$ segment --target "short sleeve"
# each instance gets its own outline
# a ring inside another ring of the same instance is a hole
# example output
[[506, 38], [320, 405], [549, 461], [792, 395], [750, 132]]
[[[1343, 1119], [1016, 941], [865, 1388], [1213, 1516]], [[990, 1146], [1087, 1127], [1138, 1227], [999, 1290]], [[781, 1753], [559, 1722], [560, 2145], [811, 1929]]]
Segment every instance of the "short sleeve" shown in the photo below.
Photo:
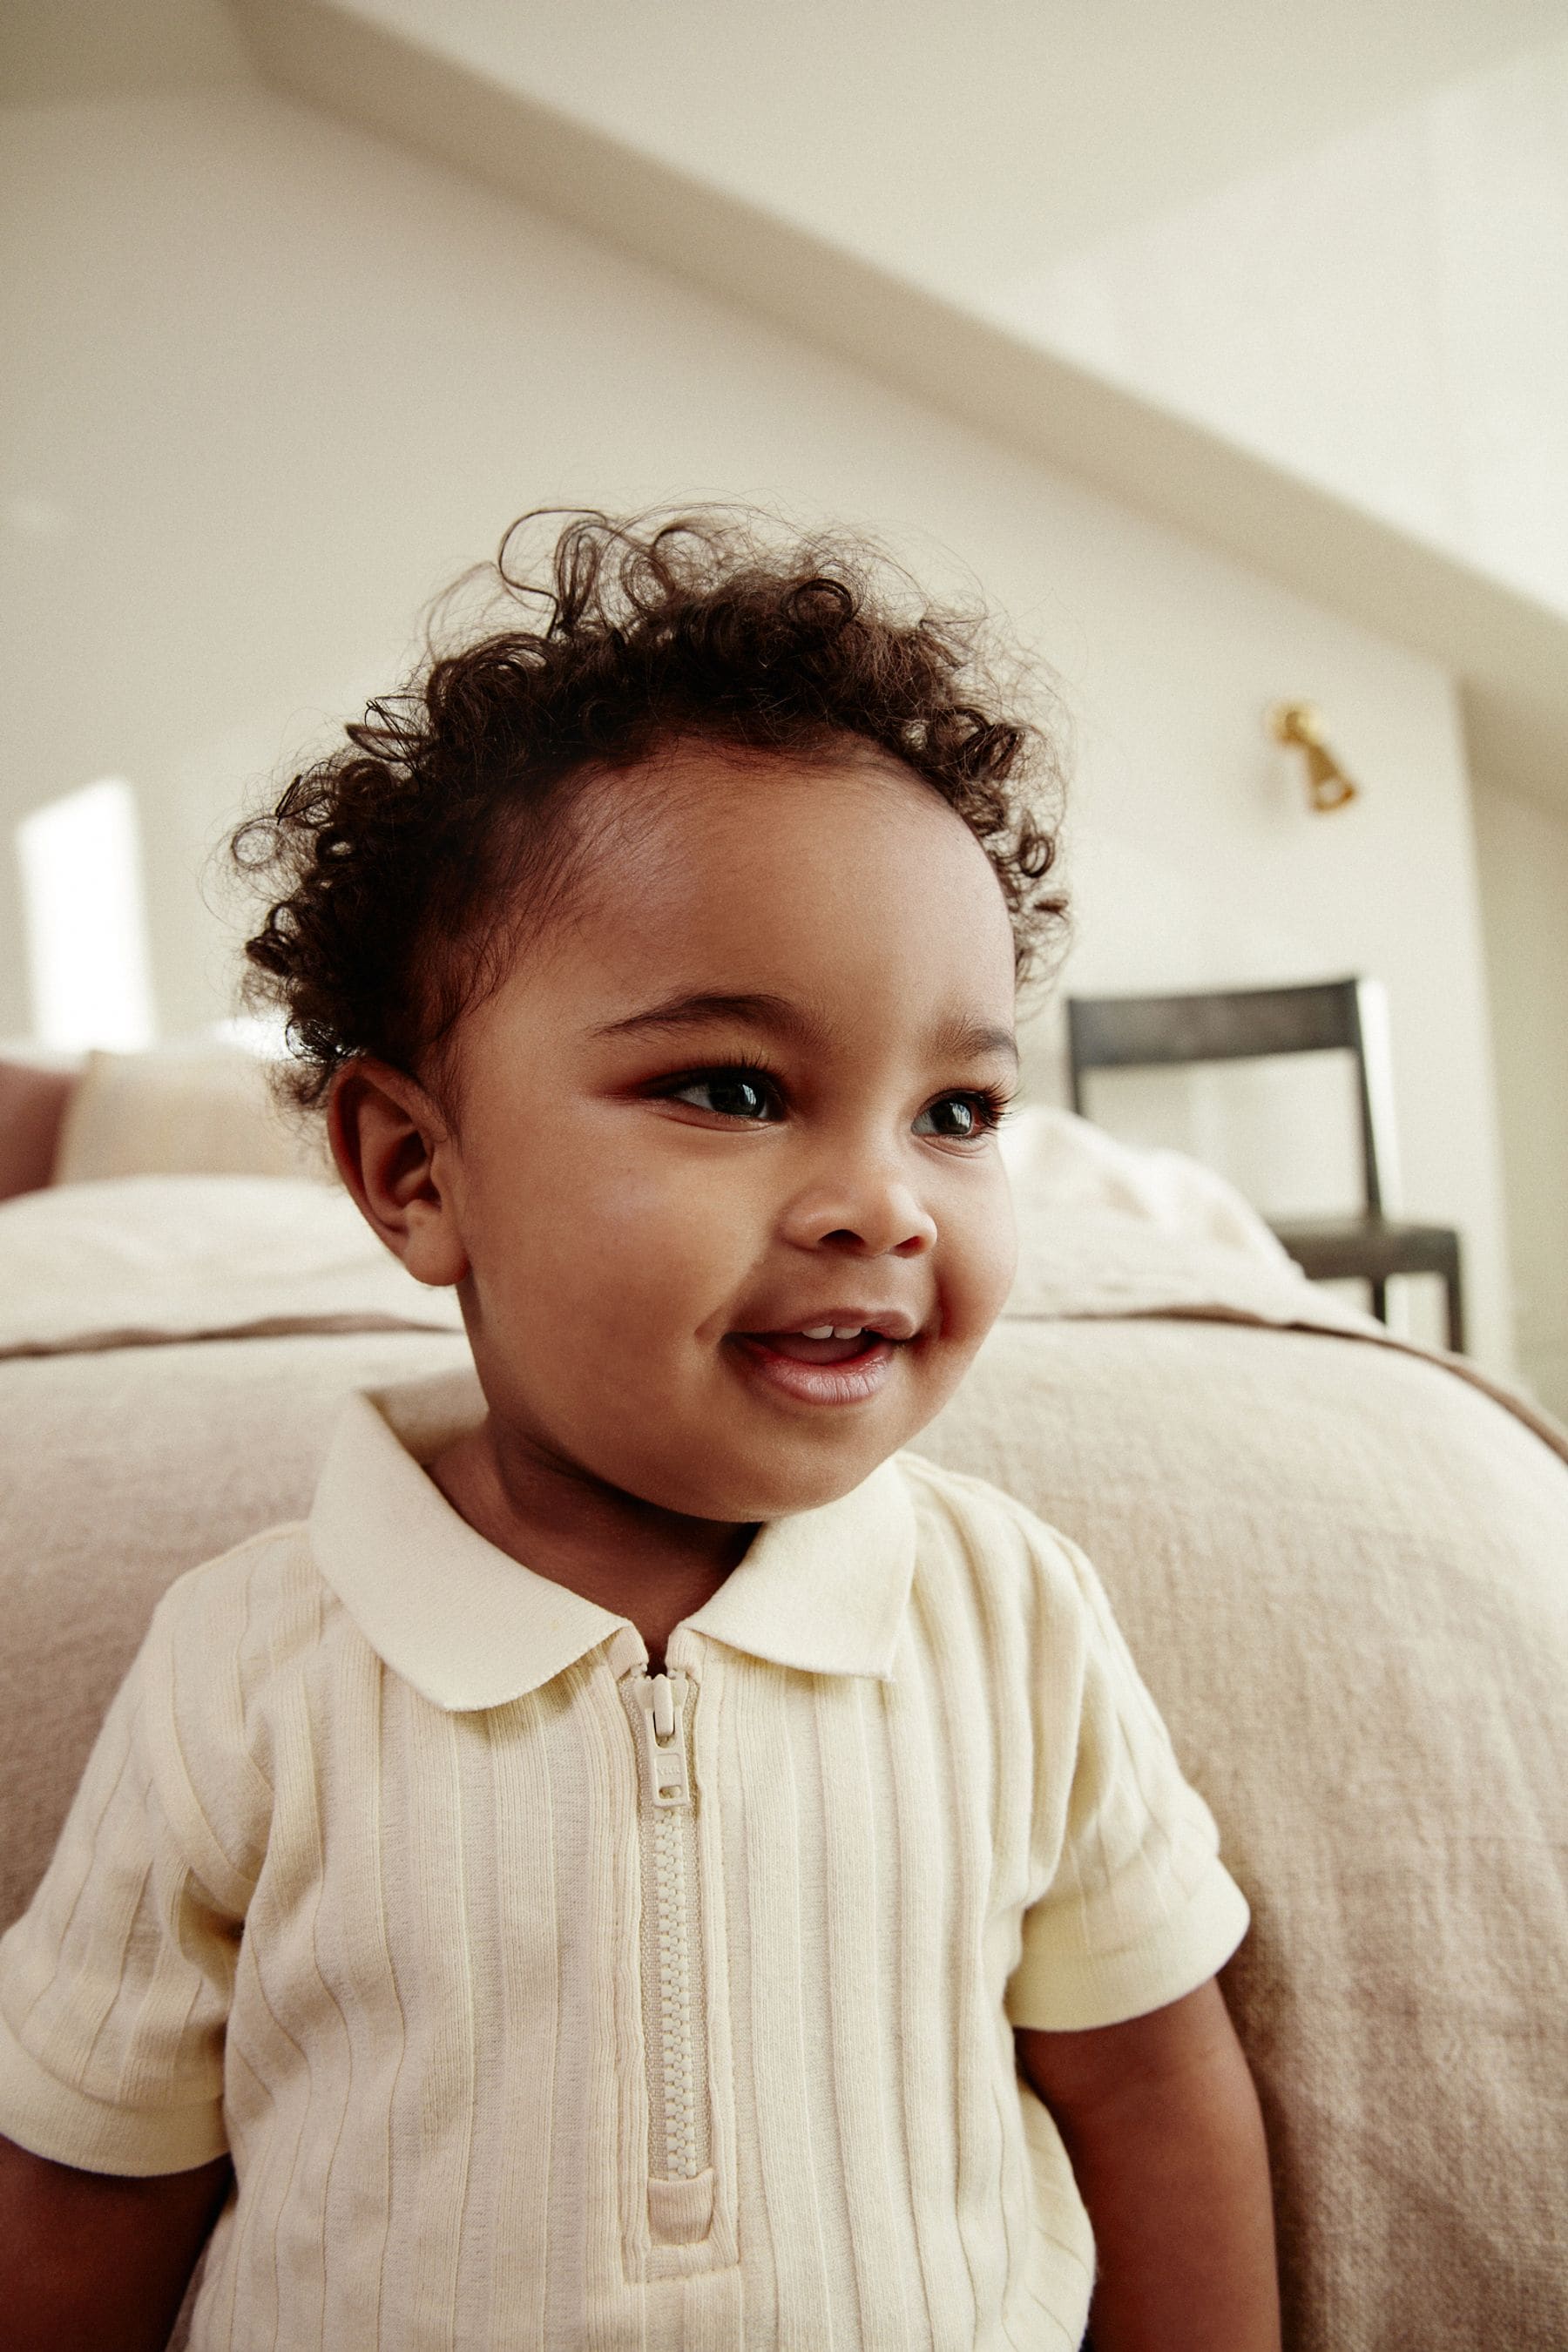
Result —
[[1119, 2022], [1163, 2006], [1205, 1982], [1231, 1955], [1250, 1924], [1247, 1903], [1219, 1859], [1217, 1828], [1208, 1808], [1183, 1777], [1165, 1726], [1139, 1675], [1096, 1575], [1079, 1548], [1037, 1522], [1037, 1548], [1055, 1555], [1043, 1564], [1064, 1605], [1051, 1612], [1050, 1656], [1041, 1666], [1043, 1705], [1058, 1723], [1068, 1717], [1076, 1738], [1058, 1774], [1043, 1774], [1036, 1794], [1034, 1852], [1042, 1890], [1023, 1915], [1021, 1957], [1008, 1984], [1005, 2009], [1013, 2025], [1041, 2030], [1074, 2030]]
[[45, 1876], [28, 1909], [0, 1941], [0, 2131], [33, 2153], [79, 2168], [130, 2177], [193, 2168], [226, 2151], [222, 2100], [225, 2037], [246, 1895], [208, 1829], [184, 1773], [173, 1718], [170, 1645], [158, 1615], [108, 1713]]

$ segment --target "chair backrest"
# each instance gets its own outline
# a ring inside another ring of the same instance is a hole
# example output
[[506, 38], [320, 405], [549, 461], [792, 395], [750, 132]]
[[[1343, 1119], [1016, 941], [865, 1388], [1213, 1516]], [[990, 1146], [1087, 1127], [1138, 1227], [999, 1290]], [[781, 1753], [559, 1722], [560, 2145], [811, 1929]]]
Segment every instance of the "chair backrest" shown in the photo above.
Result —
[[1361, 976], [1335, 982], [1179, 995], [1076, 998], [1067, 999], [1073, 1107], [1084, 1113], [1084, 1077], [1089, 1070], [1211, 1063], [1342, 1048], [1355, 1059], [1366, 1205], [1375, 1214], [1394, 1184], [1394, 1136], [1385, 1006], [1381, 982]]

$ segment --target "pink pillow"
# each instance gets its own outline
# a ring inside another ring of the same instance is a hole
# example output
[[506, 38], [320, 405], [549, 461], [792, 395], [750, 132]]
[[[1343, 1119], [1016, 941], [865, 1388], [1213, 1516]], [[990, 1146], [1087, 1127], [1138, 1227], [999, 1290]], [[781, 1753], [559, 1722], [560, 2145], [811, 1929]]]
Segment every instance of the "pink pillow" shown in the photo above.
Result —
[[59, 1136], [68, 1105], [79, 1078], [80, 1071], [0, 1059], [0, 1201], [47, 1186], [52, 1180]]

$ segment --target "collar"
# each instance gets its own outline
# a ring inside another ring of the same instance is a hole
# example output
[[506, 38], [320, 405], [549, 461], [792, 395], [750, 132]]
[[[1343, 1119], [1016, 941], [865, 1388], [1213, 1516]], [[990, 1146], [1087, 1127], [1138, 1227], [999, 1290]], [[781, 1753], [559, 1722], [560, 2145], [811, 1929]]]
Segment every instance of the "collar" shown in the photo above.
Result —
[[[517, 1561], [482, 1538], [454, 1509], [421, 1465], [484, 1413], [478, 1378], [467, 1370], [352, 1395], [333, 1436], [309, 1519], [310, 1544], [319, 1570], [384, 1662], [448, 1713], [501, 1706], [540, 1686], [618, 1632], [630, 1622]], [[725, 1583], [682, 1626], [780, 1665], [814, 1673], [859, 1675], [888, 1680], [914, 1567], [914, 1507], [895, 1456], [847, 1494], [826, 1505], [763, 1524]]]

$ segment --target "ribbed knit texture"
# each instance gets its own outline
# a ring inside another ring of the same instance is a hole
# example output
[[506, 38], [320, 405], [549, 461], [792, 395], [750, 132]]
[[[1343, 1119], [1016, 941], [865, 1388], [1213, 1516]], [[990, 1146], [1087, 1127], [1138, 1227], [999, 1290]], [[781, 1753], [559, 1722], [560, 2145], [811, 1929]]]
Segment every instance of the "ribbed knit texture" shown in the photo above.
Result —
[[[683, 2242], [649, 2203], [651, 2049], [645, 2031], [642, 1843], [650, 1822], [622, 1680], [645, 1671], [644, 1643], [625, 1620], [539, 1686], [499, 1706], [441, 1706], [385, 1664], [323, 1577], [304, 1528], [273, 1531], [174, 1586], [110, 1713], [39, 1895], [0, 1948], [0, 2129], [58, 2161], [130, 2175], [183, 2168], [232, 2147], [239, 2180], [212, 2244], [191, 2344], [284, 2352], [595, 2347], [596, 2352], [901, 2352], [1078, 2344], [1093, 2255], [1056, 2129], [1014, 2071], [1012, 2023], [1076, 2028], [1159, 2006], [1211, 1975], [1245, 1931], [1247, 1913], [1081, 1555], [994, 1489], [905, 1454], [913, 1573], [887, 1671], [805, 1671], [742, 1646], [745, 1587], [734, 1586], [723, 1640], [691, 1618], [670, 1640], [668, 1670], [689, 1677], [698, 1895], [691, 1970], [712, 2182], [708, 2235]], [[799, 1607], [830, 1613], [858, 1563], [831, 1550], [835, 1507], [814, 1516]], [[428, 1572], [463, 1607], [458, 1548]]]

